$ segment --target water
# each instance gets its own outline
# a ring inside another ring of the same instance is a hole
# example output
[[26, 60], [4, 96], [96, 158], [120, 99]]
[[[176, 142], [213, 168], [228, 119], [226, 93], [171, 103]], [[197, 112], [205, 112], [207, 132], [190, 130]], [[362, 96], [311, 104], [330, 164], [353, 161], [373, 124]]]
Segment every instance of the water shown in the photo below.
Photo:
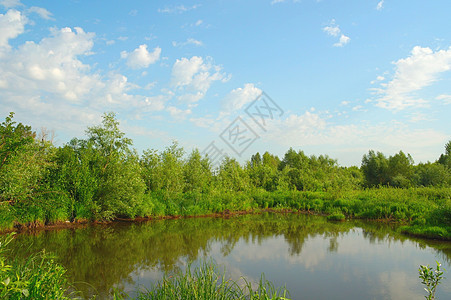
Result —
[[45, 249], [56, 254], [60, 263], [66, 267], [71, 281], [88, 296], [99, 293], [101, 299], [108, 299], [112, 288], [117, 288], [133, 294], [137, 289], [148, 287], [165, 273], [184, 269], [189, 261], [194, 261], [193, 265], [197, 265], [199, 261], [212, 259], [225, 268], [231, 278], [238, 279], [242, 276], [253, 282], [259, 281], [261, 273], [277, 286], [285, 285], [294, 299], [422, 299], [425, 294], [418, 275], [419, 264], [435, 265], [437, 259], [449, 272], [445, 273], [446, 278], [438, 288], [438, 299], [451, 299], [451, 243], [413, 239], [397, 234], [390, 225], [373, 222], [350, 221], [342, 223], [329, 222], [323, 217], [292, 214], [287, 215], [266, 213], [261, 215], [236, 216], [229, 219], [217, 218], [200, 218], [156, 221], [139, 223], [117, 223], [110, 225], [87, 226], [83, 228], [42, 231], [32, 234], [18, 234], [12, 246], [17, 257], [24, 257], [30, 253]]

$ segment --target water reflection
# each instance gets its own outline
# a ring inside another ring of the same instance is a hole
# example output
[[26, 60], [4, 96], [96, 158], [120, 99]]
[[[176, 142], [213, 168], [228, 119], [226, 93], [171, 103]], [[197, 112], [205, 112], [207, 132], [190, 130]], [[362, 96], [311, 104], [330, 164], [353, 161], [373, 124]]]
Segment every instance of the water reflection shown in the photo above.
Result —
[[[417, 273], [418, 264], [433, 264], [435, 260], [441, 260], [450, 271], [451, 243], [414, 240], [398, 235], [387, 224], [359, 222], [332, 223], [321, 217], [300, 215], [263, 214], [241, 216], [228, 219], [212, 219], [206, 218], [158, 221], [143, 223], [119, 223], [107, 226], [90, 226], [83, 228], [40, 232], [32, 235], [26, 234], [18, 235], [14, 243], [16, 256], [22, 257], [43, 248], [56, 254], [61, 262], [68, 270], [69, 275], [86, 294], [98, 293], [101, 299], [108, 298], [112, 287], [118, 287], [127, 291], [134, 290], [139, 286], [148, 286], [167, 272], [185, 267], [187, 262], [212, 258], [225, 267], [230, 275], [235, 278], [245, 277], [257, 281], [262, 272], [277, 285], [286, 285], [294, 299], [393, 299], [422, 298], [423, 292]], [[451, 298], [451, 279], [447, 279], [440, 287], [438, 297]]]

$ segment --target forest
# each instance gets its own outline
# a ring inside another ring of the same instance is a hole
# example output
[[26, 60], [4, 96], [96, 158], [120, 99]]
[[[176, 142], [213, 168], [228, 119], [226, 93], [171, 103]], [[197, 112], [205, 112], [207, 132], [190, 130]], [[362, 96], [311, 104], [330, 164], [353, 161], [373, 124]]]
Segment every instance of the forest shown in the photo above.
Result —
[[444, 152], [436, 161], [416, 164], [411, 156], [401, 151], [390, 156], [371, 150], [363, 156], [361, 166], [343, 167], [335, 160], [325, 155], [306, 155], [303, 151], [290, 148], [281, 158], [268, 152], [255, 154], [243, 165], [233, 158], [225, 158], [218, 167], [214, 168], [210, 160], [195, 149], [188, 153], [175, 142], [160, 152], [151, 148], [139, 154], [133, 147], [133, 142], [121, 131], [115, 113], [105, 113], [101, 124], [87, 127], [85, 139], [74, 138], [63, 146], [55, 146], [46, 132], [36, 133], [30, 126], [14, 121], [14, 113], [10, 113], [0, 125], [0, 230], [5, 231], [68, 222], [110, 221], [118, 219], [194, 216], [213, 214], [227, 214], [239, 211], [253, 212], [266, 209], [295, 211], [309, 213], [328, 214], [331, 220], [342, 220], [346, 218], [372, 219], [397, 222], [404, 225], [400, 230], [406, 233], [432, 238], [451, 239], [451, 140], [445, 145]]

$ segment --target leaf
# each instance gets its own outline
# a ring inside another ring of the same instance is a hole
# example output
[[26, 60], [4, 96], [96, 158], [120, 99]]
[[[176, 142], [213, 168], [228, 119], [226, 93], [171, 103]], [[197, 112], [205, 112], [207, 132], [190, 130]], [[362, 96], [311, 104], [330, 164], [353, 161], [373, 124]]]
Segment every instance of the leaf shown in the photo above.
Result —
[[3, 282], [5, 286], [8, 286], [10, 282], [10, 278], [8, 278], [10, 277], [6, 278]]
[[29, 292], [28, 289], [22, 289], [21, 291], [24, 296], [27, 297], [29, 296]]

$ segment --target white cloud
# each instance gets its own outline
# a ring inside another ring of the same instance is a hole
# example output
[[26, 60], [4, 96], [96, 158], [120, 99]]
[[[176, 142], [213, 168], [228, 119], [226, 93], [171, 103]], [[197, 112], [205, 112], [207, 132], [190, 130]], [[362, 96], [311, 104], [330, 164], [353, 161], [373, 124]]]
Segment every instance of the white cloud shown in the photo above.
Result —
[[328, 35], [336, 37], [340, 34], [341, 30], [340, 31], [339, 26], [331, 25], [333, 26], [327, 26], [323, 28], [323, 32], [324, 30]]
[[233, 90], [224, 98], [223, 102], [223, 106], [226, 112], [232, 112], [238, 110], [242, 108], [247, 104], [255, 100], [259, 96], [262, 94], [262, 90], [256, 87], [251, 83], [246, 83], [243, 88], [238, 88]]
[[200, 26], [203, 22], [203, 20], [199, 19], [200, 20], [196, 21], [195, 26]]
[[362, 105], [357, 105], [353, 107], [352, 106], [352, 111], [368, 111], [364, 109]]
[[185, 42], [177, 42], [173, 41], [172, 44], [175, 47], [180, 47], [188, 45], [201, 46], [204, 44], [200, 41], [192, 38], [188, 38]]
[[444, 104], [451, 104], [451, 95], [443, 94], [438, 96], [437, 95], [436, 99], [439, 100], [443, 101]]
[[127, 64], [131, 69], [147, 68], [151, 64], [153, 64], [159, 60], [161, 53], [161, 47], [156, 47], [151, 53], [147, 49], [147, 45], [143, 44], [130, 53], [128, 53], [125, 51], [121, 52], [121, 58], [127, 59]]
[[176, 13], [181, 13], [196, 9], [197, 8], [201, 6], [198, 4], [190, 6], [179, 5], [179, 6], [166, 7], [162, 9], [158, 9], [158, 12], [161, 13], [169, 13], [167, 14]]
[[28, 9], [27, 12], [31, 13], [35, 13], [39, 15], [42, 18], [48, 20], [53, 20], [52, 16], [53, 14], [47, 10], [43, 8], [34, 6]]
[[349, 37], [342, 34], [341, 35], [339, 40], [340, 41], [336, 43], [332, 46], [337, 47], [342, 47], [347, 44], [350, 40], [350, 38]]
[[0, 79], [4, 82], [9, 91], [14, 91], [20, 94], [27, 91], [43, 91], [56, 94], [65, 99], [72, 101], [76, 101], [93, 90], [102, 86], [98, 75], [88, 75], [90, 67], [82, 63], [77, 57], [88, 54], [93, 46], [93, 41], [94, 34], [90, 33], [86, 33], [80, 28], [75, 28], [75, 32], [69, 28], [64, 28], [60, 30], [51, 30], [52, 36], [41, 40], [39, 44], [32, 42], [27, 42], [1, 60], [0, 64], [3, 71], [0, 75]]
[[380, 0], [382, 1], [379, 1], [376, 7], [377, 10], [382, 10], [384, 4], [384, 0]]
[[26, 17], [20, 12], [14, 9], [10, 9], [4, 14], [0, 14], [0, 58], [3, 51], [6, 51], [10, 49], [9, 40], [15, 38], [24, 32], [24, 28], [28, 21]]
[[426, 100], [414, 96], [413, 92], [419, 91], [425, 87], [429, 86], [439, 79], [439, 75], [444, 72], [451, 70], [451, 47], [447, 50], [434, 51], [429, 48], [423, 48], [419, 46], [415, 46], [411, 52], [409, 57], [394, 62], [395, 68], [395, 74], [393, 79], [389, 82], [385, 84], [381, 84], [381, 87], [375, 91], [382, 96], [376, 99], [377, 106], [391, 110], [401, 110], [408, 107], [423, 106], [427, 104]]
[[183, 110], [173, 106], [169, 106], [167, 109], [167, 110], [173, 118], [177, 119], [178, 120], [184, 120], [187, 116], [187, 115], [191, 114], [191, 109]]
[[[371, 149], [382, 151], [384, 153], [393, 153], [397, 152], [401, 149], [411, 154], [417, 161], [424, 161], [431, 160], [431, 149], [441, 148], [444, 143], [449, 139], [449, 135], [443, 133], [432, 129], [424, 128], [411, 128], [406, 124], [397, 121], [385, 122], [374, 124], [363, 122], [352, 124], [341, 125], [327, 122], [327, 117], [322, 117], [321, 114], [312, 113], [308, 111], [300, 115], [292, 114], [281, 120], [275, 120], [268, 124], [267, 133], [261, 137], [269, 142], [289, 147], [324, 147], [324, 149], [329, 149], [333, 146], [334, 151], [339, 151], [344, 148], [346, 152], [353, 152], [352, 156], [361, 155]], [[418, 143], [419, 139], [423, 143]]]
[[215, 120], [211, 118], [199, 117], [201, 118], [190, 118], [189, 120], [198, 127], [205, 128], [213, 128], [211, 127], [215, 124]]
[[339, 37], [339, 38], [338, 42], [334, 43], [333, 46], [336, 47], [342, 47], [348, 43], [349, 43], [350, 39], [350, 38], [342, 33], [340, 28], [339, 27], [336, 23], [335, 19], [332, 19], [329, 25], [324, 27], [323, 26], [323, 31], [327, 33], [330, 36], [335, 37]]
[[342, 101], [340, 104], [340, 105], [345, 106], [350, 104], [350, 101]]
[[[170, 92], [152, 97], [130, 94], [130, 90], [138, 88], [128, 81], [127, 77], [116, 72], [112, 72], [104, 76], [92, 71], [91, 66], [83, 63], [80, 58], [92, 53], [94, 34], [85, 32], [80, 28], [73, 28], [52, 29], [50, 35], [37, 42], [30, 41], [20, 45], [15, 49], [11, 49], [0, 56], [0, 104], [0, 111], [14, 111], [23, 115], [27, 115], [31, 125], [44, 126], [65, 132], [82, 132], [86, 125], [98, 122], [102, 112], [108, 110], [119, 110], [143, 113], [164, 110], [166, 104], [174, 95]], [[2, 40], [7, 42], [7, 37]], [[16, 30], [17, 34], [22, 30]]]
[[184, 94], [177, 97], [177, 99], [181, 102], [193, 103], [197, 102], [202, 99], [205, 95], [205, 94], [201, 92], [198, 92], [194, 94], [187, 93], [189, 94]]
[[273, 0], [271, 3], [271, 5], [277, 4], [278, 3], [282, 3], [286, 1], [287, 0]]
[[194, 56], [189, 59], [185, 58], [177, 59], [173, 66], [172, 71], [171, 85], [179, 91], [184, 91], [185, 89], [193, 95], [184, 95], [179, 99], [184, 100], [191, 99], [191, 102], [195, 100], [197, 101], [201, 99], [209, 89], [212, 82], [217, 81], [225, 81], [229, 78], [226, 74], [221, 72], [221, 67], [212, 64], [211, 58], [207, 58], [205, 62], [202, 57]]
[[19, 1], [21, 0], [1, 0], [0, 3], [0, 5], [4, 6], [6, 8], [10, 8], [19, 6], [23, 6], [23, 4]]

